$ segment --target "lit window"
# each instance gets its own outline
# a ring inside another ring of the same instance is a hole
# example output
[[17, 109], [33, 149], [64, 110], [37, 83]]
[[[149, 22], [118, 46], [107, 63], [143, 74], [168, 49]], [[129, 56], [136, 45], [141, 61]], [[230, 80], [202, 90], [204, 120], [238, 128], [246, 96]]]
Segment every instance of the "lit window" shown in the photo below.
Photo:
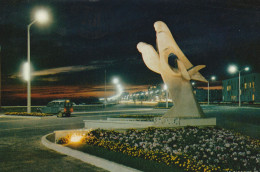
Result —
[[230, 91], [231, 89], [231, 85], [228, 85], [227, 87], [227, 91]]
[[246, 90], [247, 87], [247, 83], [244, 83], [244, 87]]
[[255, 99], [255, 97], [253, 93], [252, 95], [252, 101], [256, 100]]
[[249, 88], [251, 88], [251, 81], [249, 84]]
[[254, 88], [255, 84], [255, 82], [252, 82], [252, 88]]

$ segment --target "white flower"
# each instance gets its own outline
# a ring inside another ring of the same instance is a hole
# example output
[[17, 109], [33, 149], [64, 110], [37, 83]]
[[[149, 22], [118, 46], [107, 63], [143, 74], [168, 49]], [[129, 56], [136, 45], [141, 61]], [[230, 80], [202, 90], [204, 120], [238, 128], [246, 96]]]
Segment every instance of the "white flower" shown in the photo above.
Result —
[[230, 144], [228, 143], [224, 145], [226, 146], [224, 147], [230, 147]]

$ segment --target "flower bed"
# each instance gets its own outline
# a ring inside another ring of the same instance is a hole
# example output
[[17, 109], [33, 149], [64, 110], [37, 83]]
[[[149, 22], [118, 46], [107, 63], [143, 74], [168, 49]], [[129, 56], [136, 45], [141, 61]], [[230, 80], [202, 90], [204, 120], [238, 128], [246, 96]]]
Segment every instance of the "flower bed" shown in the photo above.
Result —
[[[168, 129], [158, 128], [150, 128], [140, 131], [133, 129], [122, 133], [113, 131], [99, 130], [93, 130], [88, 133], [81, 139], [81, 143], [96, 146], [102, 147], [111, 151], [123, 153], [134, 157], [138, 157], [151, 160], [171, 166], [180, 167], [187, 171], [227, 171], [240, 170], [252, 171], [260, 169], [260, 150], [259, 152], [260, 145], [260, 141], [223, 129], [217, 128], [208, 128], [187, 127], [183, 128]], [[64, 144], [69, 142], [71, 136], [59, 139], [59, 143]]]
[[41, 113], [31, 112], [33, 113], [21, 112], [6, 112], [5, 115], [9, 115], [22, 116], [52, 116], [52, 114]]

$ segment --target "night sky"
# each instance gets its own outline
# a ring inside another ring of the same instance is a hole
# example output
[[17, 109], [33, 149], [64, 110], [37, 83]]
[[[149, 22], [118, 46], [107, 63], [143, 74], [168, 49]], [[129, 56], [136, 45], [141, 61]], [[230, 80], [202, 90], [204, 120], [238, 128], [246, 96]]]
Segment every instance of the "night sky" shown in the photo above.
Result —
[[[124, 0], [119, 1], [99, 0], [47, 0], [43, 1], [29, 0], [25, 1], [19, 0], [9, 0], [0, 2], [0, 35], [2, 75], [2, 105], [26, 105], [26, 82], [21, 77], [22, 65], [27, 59], [27, 26], [33, 19], [33, 11], [41, 6], [47, 8], [51, 16], [51, 22], [47, 25], [42, 26], [36, 23], [31, 28], [31, 60], [34, 72], [32, 82], [32, 105], [42, 104], [52, 99], [65, 97], [70, 98], [104, 97], [104, 91], [105, 69], [107, 74], [108, 96], [116, 94], [112, 82], [113, 75], [119, 77], [126, 91], [131, 92], [139, 90], [145, 90], [150, 85], [163, 83], [161, 77], [147, 68], [136, 48], [137, 43], [141, 41], [155, 46], [156, 36], [153, 23], [159, 20], [163, 21], [167, 24], [179, 46], [194, 66], [203, 64], [208, 66], [200, 72], [206, 79], [215, 74], [219, 81], [235, 76], [227, 73], [227, 66], [234, 63], [241, 68], [247, 66], [251, 68], [251, 72], [260, 72], [260, 4], [258, 0], [245, 3], [241, 0], [236, 1], [218, 0], [214, 1], [190, 0], [181, 1], [177, 0], [134, 0], [130, 1]], [[219, 85], [220, 81], [212, 84]]]

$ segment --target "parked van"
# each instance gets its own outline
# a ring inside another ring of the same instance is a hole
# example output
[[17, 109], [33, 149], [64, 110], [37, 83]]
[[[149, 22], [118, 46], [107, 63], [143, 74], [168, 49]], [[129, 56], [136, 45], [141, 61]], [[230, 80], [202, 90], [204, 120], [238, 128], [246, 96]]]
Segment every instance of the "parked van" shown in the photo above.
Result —
[[47, 106], [42, 108], [41, 111], [43, 113], [53, 114], [57, 114], [58, 117], [62, 117], [64, 116], [69, 117], [73, 111], [73, 106], [72, 102], [69, 101], [71, 100], [65, 99], [57, 99], [59, 100], [54, 100], [48, 103]]

